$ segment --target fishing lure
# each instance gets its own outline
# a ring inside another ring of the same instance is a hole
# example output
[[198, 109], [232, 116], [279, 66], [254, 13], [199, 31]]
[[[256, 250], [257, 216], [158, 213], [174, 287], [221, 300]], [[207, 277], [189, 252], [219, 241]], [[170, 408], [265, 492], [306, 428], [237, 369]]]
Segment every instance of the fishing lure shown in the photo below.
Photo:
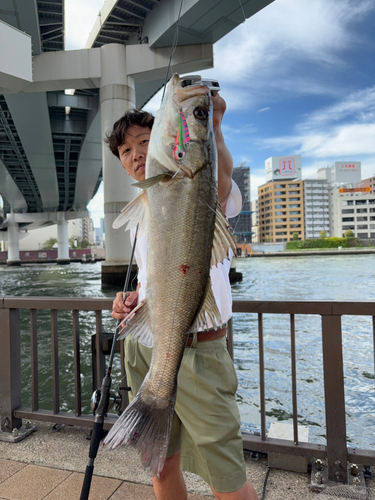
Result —
[[188, 146], [190, 142], [190, 138], [189, 131], [186, 118], [182, 110], [180, 108], [178, 116], [178, 128], [175, 146], [174, 149], [174, 155], [176, 160], [180, 160], [185, 156]]

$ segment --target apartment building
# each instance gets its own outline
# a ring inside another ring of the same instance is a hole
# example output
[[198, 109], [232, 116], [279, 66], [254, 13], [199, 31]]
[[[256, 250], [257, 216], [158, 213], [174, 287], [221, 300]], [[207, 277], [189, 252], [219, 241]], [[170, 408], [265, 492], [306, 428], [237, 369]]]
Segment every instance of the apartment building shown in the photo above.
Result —
[[330, 217], [329, 208], [329, 186], [327, 180], [323, 178], [318, 179], [306, 179], [303, 181], [304, 201], [304, 221], [305, 239], [318, 239], [322, 230], [326, 231], [327, 238], [330, 236], [330, 225], [329, 221]]
[[258, 239], [260, 243], [268, 241], [273, 242], [285, 242], [293, 239], [293, 233], [297, 233], [300, 240], [305, 239], [304, 222], [304, 205], [303, 180], [280, 180], [279, 179], [266, 183], [258, 188]]
[[240, 213], [235, 217], [230, 219], [230, 223], [233, 230], [236, 242], [241, 243], [250, 243], [252, 240], [251, 207], [250, 192], [250, 167], [247, 167], [244, 163], [240, 167], [233, 168], [232, 178], [238, 186], [241, 192], [242, 198], [242, 208]]
[[258, 235], [258, 200], [254, 200], [252, 201], [251, 202], [251, 209], [252, 213], [251, 213], [252, 235], [252, 243], [257, 243], [259, 242]]
[[375, 174], [374, 176], [360, 181], [356, 185], [357, 188], [370, 188], [370, 192], [371, 194], [375, 194]]
[[344, 188], [333, 188], [330, 192], [330, 203], [331, 221], [330, 228], [331, 234], [339, 237], [343, 237], [348, 229], [353, 230], [354, 236], [364, 240], [375, 240], [375, 193], [363, 192], [363, 188], [354, 188], [350, 189]]

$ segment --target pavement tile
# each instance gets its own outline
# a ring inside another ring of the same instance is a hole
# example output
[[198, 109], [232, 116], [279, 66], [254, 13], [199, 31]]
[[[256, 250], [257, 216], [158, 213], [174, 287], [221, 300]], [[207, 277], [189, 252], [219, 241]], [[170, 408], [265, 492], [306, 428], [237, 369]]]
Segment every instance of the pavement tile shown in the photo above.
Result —
[[135, 483], [123, 482], [121, 486], [110, 498], [110, 500], [155, 500], [155, 496], [153, 491], [153, 487], [144, 485], [140, 485]]
[[26, 464], [9, 460], [0, 459], [0, 483], [1, 483], [12, 476], [13, 475], [26, 466]]
[[[57, 486], [44, 500], [79, 500], [83, 482], [84, 474], [78, 473], [72, 473], [68, 478]], [[92, 479], [92, 482], [90, 490], [90, 500], [107, 500], [118, 489], [121, 484], [121, 480], [107, 478], [94, 475]]]
[[0, 484], [0, 497], [9, 500], [41, 500], [50, 492], [69, 476], [71, 472], [50, 468], [32, 465], [28, 465]]

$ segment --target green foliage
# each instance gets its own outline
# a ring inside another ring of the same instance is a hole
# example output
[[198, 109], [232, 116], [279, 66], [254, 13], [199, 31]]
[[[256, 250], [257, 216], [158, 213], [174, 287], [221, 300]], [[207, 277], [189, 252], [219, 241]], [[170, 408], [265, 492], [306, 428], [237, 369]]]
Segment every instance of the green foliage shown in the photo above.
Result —
[[324, 248], [333, 248], [337, 249], [340, 246], [344, 248], [353, 247], [361, 247], [362, 245], [358, 238], [350, 238], [328, 237], [330, 238], [318, 239], [314, 239], [299, 241], [291, 241], [286, 243], [286, 249], [289, 250], [311, 249]]
[[44, 243], [41, 248], [44, 250], [52, 250], [54, 246], [58, 241], [56, 238], [51, 237], [45, 242]]
[[321, 232], [320, 230], [319, 237], [320, 239], [324, 239], [327, 238], [327, 232], [326, 230], [322, 230]]
[[270, 242], [270, 236], [268, 235], [265, 236], [265, 241], [268, 242]]
[[354, 236], [354, 234], [352, 230], [351, 229], [347, 229], [349, 230], [346, 230], [344, 234], [345, 236], [345, 238], [353, 238]]
[[298, 234], [297, 232], [293, 232], [292, 237], [293, 241], [298, 241]]
[[90, 247], [91, 246], [90, 242], [86, 240], [79, 236], [72, 236], [72, 237], [68, 239], [70, 247], [73, 249], [86, 249]]

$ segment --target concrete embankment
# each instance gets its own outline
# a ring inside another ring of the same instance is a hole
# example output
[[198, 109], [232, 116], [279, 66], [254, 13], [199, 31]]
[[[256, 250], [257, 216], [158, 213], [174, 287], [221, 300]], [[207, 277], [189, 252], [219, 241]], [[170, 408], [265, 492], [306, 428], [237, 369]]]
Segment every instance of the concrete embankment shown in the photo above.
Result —
[[331, 255], [358, 255], [375, 254], [375, 248], [346, 248], [341, 250], [335, 249], [325, 249], [307, 250], [293, 251], [267, 252], [254, 252], [243, 258], [262, 257], [300, 257], [314, 255], [322, 256]]

